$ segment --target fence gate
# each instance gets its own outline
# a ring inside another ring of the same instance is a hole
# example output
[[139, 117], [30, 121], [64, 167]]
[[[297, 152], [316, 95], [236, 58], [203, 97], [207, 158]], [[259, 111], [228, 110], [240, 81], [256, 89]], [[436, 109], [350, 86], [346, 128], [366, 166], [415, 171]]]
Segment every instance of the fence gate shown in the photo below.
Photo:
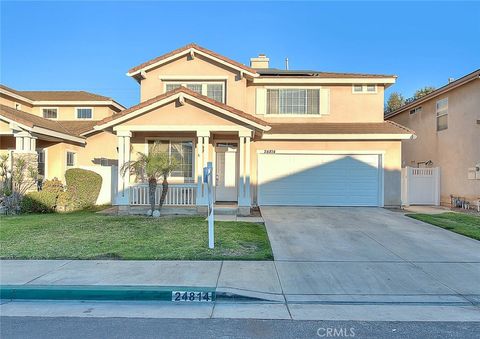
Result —
[[402, 169], [402, 205], [440, 205], [440, 167], [430, 168], [418, 168], [406, 167]]

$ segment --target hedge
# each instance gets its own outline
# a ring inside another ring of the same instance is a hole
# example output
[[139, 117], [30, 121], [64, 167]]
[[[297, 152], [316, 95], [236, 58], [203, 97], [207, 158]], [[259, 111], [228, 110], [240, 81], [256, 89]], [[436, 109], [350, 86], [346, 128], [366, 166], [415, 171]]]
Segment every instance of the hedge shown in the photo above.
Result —
[[99, 195], [102, 183], [102, 177], [98, 174], [92, 171], [76, 168], [66, 170], [65, 176], [67, 191], [73, 199], [73, 209], [82, 209], [94, 206]]
[[31, 192], [24, 195], [21, 201], [20, 205], [20, 209], [22, 213], [51, 213], [55, 211], [57, 198], [57, 194], [52, 192], [44, 191], [40, 191], [38, 192]]

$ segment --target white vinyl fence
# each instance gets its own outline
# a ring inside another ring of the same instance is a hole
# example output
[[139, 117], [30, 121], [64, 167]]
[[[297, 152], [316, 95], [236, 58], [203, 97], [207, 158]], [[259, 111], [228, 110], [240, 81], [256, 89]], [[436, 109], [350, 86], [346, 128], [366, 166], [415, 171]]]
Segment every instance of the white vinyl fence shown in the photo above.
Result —
[[[165, 201], [165, 206], [194, 206], [196, 200], [195, 196], [196, 192], [196, 184], [170, 184]], [[130, 205], [148, 205], [150, 204], [148, 184], [134, 184], [129, 189]], [[159, 203], [162, 190], [162, 185], [158, 185], [155, 194], [155, 204]]]
[[100, 166], [80, 166], [80, 168], [98, 173], [102, 178], [102, 184], [100, 192], [96, 202], [97, 205], [113, 204], [117, 190], [117, 166]]
[[440, 205], [440, 167], [430, 168], [418, 168], [406, 167], [402, 169], [402, 186], [401, 190], [402, 196], [402, 205], [408, 206], [411, 205]]

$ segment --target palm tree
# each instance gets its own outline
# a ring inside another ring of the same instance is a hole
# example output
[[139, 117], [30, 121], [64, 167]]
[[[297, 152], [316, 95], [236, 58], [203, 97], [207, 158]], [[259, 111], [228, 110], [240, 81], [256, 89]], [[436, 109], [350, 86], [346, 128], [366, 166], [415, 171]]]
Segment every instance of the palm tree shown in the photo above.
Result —
[[147, 154], [140, 152], [137, 153], [137, 159], [126, 163], [121, 167], [122, 174], [131, 173], [144, 180], [148, 181], [150, 206], [150, 210], [152, 211], [152, 216], [155, 209], [155, 195], [158, 181], [163, 177], [162, 189], [162, 193], [159, 206], [161, 209], [168, 191], [168, 185], [167, 178], [169, 173], [177, 167], [177, 161], [174, 159], [170, 159], [168, 152], [162, 151], [160, 149], [160, 144], [155, 142]]

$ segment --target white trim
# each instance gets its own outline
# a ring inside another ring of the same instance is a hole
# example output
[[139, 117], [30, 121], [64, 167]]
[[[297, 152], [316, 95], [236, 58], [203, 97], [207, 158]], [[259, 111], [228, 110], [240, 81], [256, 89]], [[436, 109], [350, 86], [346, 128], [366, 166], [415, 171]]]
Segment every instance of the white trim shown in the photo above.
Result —
[[159, 75], [159, 79], [163, 81], [175, 81], [190, 80], [195, 81], [208, 80], [206, 81], [215, 80], [221, 80], [225, 81], [228, 80], [228, 76], [220, 76], [202, 75], [204, 76], [198, 75]]
[[[59, 107], [53, 107], [43, 106], [38, 108], [40, 108], [41, 117], [45, 119], [52, 120], [58, 120], [59, 112]], [[46, 109], [55, 109], [56, 111], [56, 113], [57, 117], [55, 118], [45, 118], [44, 115], [43, 110]]]
[[257, 77], [260, 75], [257, 73], [253, 73], [237, 66], [233, 64], [220, 59], [204, 52], [198, 50], [192, 47], [184, 50], [166, 58], [144, 67], [133, 72], [127, 72], [126, 75], [131, 77], [137, 75], [143, 71], [147, 71], [151, 69], [159, 66], [163, 64], [171, 61], [179, 57], [193, 53], [196, 53], [210, 59], [234, 69], [249, 75], [252, 77]]
[[404, 134], [380, 134], [375, 134], [263, 134], [262, 137], [263, 140], [274, 140], [272, 139], [281, 140], [402, 140], [415, 139], [416, 137], [415, 135], [406, 133]]
[[9, 119], [1, 115], [0, 116], [0, 120], [6, 121], [10, 123], [10, 128], [17, 130], [16, 126], [20, 127], [23, 130], [29, 131], [33, 133], [42, 134], [48, 136], [64, 139], [84, 144], [86, 143], [85, 139], [58, 132], [48, 129], [36, 126], [30, 127], [25, 125]]
[[126, 120], [130, 119], [155, 108], [175, 100], [177, 100], [180, 95], [180, 93], [187, 99], [195, 102], [221, 113], [234, 119], [245, 123], [263, 131], [267, 131], [271, 129], [271, 126], [264, 126], [250, 120], [237, 115], [214, 105], [192, 96], [186, 93], [180, 92], [175, 94], [144, 107], [137, 110], [133, 111], [126, 115], [108, 122], [102, 125], [98, 125], [94, 126], [95, 130], [101, 130], [111, 126], [116, 125]]
[[[94, 120], [94, 109], [93, 107], [89, 107], [85, 106], [86, 107], [75, 107], [74, 112], [75, 110], [75, 120], [82, 120], [80, 121], [89, 120]], [[78, 118], [78, 110], [81, 109], [90, 109], [91, 111], [91, 117], [89, 118]]]
[[261, 76], [263, 77], [253, 79], [253, 84], [283, 84], [348, 84], [393, 84], [396, 82], [396, 78], [392, 77], [378, 78], [330, 78], [308, 77], [297, 77], [293, 78], [277, 77], [270, 77]]
[[15, 99], [23, 101], [33, 105], [34, 101], [18, 94], [16, 94], [8, 90], [9, 89], [0, 88], [0, 93], [7, 95]]
[[118, 109], [121, 110], [127, 109], [125, 107], [111, 100], [107, 101], [73, 101], [75, 100], [69, 101], [47, 101], [41, 100], [43, 101], [33, 101], [33, 105], [36, 106], [46, 106], [50, 105], [69, 106], [81, 106], [85, 105], [90, 106], [113, 106]]
[[[201, 132], [210, 133], [210, 131], [217, 132], [238, 132], [251, 133], [250, 129], [241, 126], [223, 125], [120, 125], [113, 128], [114, 131], [151, 131], [174, 132]], [[207, 136], [206, 134], [201, 136]]]

